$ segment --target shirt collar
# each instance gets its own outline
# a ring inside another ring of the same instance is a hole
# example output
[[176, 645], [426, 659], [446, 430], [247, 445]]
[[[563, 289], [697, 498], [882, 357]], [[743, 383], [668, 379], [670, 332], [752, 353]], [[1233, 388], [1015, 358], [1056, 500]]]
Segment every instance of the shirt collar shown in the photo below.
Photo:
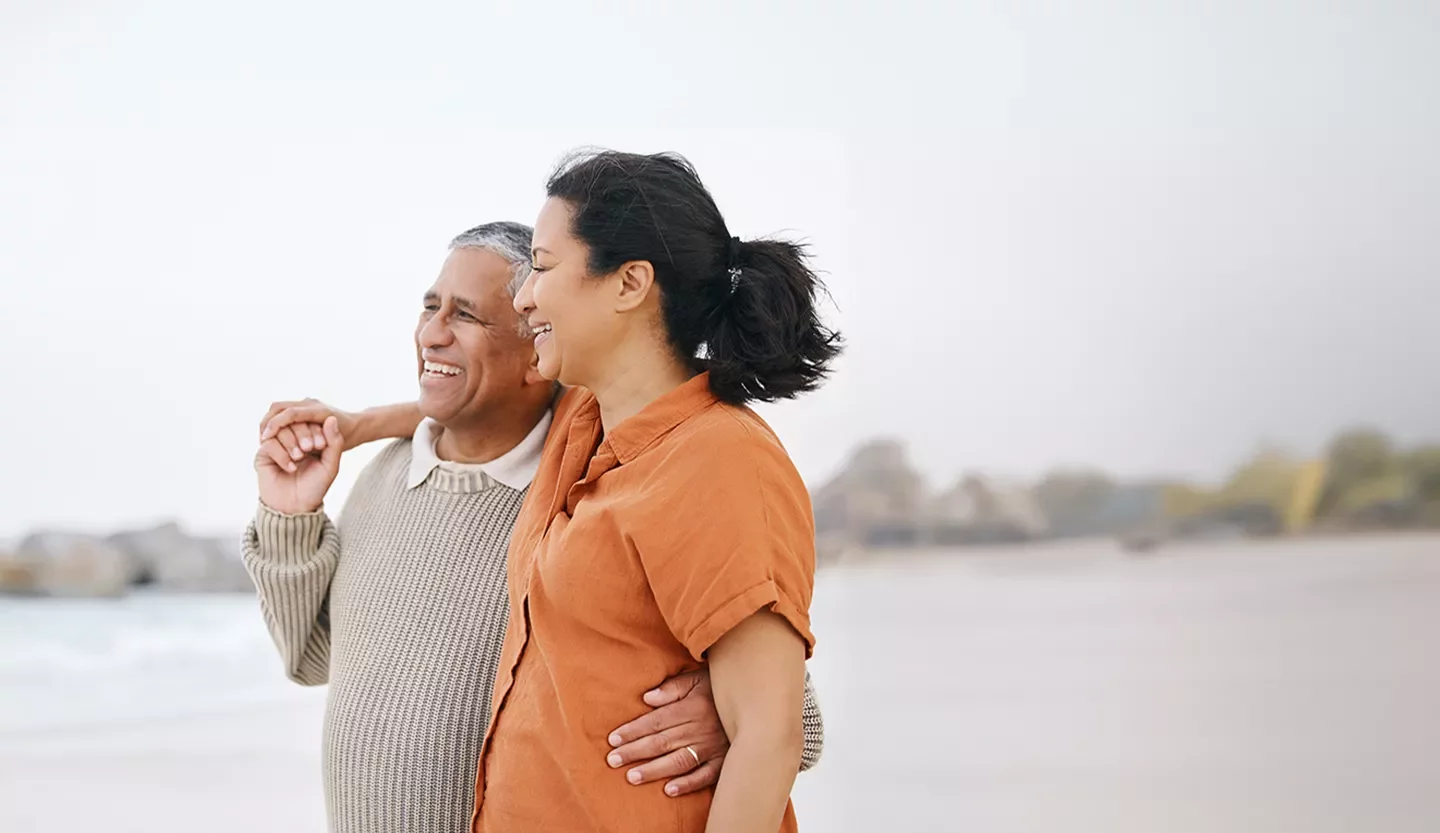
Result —
[[547, 410], [540, 420], [523, 440], [513, 448], [494, 460], [477, 464], [459, 464], [441, 460], [436, 451], [436, 445], [444, 427], [429, 418], [422, 420], [415, 432], [412, 443], [412, 456], [406, 488], [414, 488], [424, 483], [432, 471], [438, 467], [460, 471], [478, 470], [494, 480], [520, 492], [529, 486], [538, 470], [546, 438], [552, 420], [553, 410]]
[[[691, 416], [718, 401], [709, 387], [709, 372], [703, 372], [650, 403], [638, 413], [625, 420], [608, 432], [606, 440], [620, 463], [628, 463], [659, 438], [682, 423]], [[598, 402], [593, 407], [598, 415]]]

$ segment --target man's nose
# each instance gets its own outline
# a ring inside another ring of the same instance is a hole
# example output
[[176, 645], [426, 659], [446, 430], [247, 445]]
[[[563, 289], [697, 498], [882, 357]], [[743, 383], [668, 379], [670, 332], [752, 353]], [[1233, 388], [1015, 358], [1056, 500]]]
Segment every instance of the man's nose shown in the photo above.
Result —
[[422, 347], [439, 347], [448, 344], [452, 340], [453, 335], [448, 325], [448, 318], [442, 312], [436, 314], [423, 324], [418, 335], [418, 339]]
[[529, 314], [534, 310], [534, 306], [531, 289], [535, 274], [532, 270], [516, 293], [512, 305], [516, 312], [524, 318], [528, 318]]

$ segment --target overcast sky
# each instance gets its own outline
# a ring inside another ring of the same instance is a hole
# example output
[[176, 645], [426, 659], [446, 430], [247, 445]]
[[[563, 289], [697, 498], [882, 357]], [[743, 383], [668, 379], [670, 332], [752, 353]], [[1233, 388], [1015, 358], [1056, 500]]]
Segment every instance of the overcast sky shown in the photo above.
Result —
[[[7, 0], [0, 14], [0, 457], [0, 538], [45, 525], [102, 530], [175, 518], [200, 531], [235, 533], [253, 510], [255, 425], [269, 400], [312, 395], [349, 408], [414, 396], [411, 326], [452, 234], [489, 219], [533, 220], [551, 164], [576, 145], [680, 151], [696, 162], [736, 234], [790, 233], [810, 241], [829, 279], [850, 351], [830, 387], [804, 401], [765, 409], [812, 484], [831, 474], [857, 442], [880, 433], [901, 437], [933, 486], [973, 469], [1029, 477], [1054, 464], [1099, 464], [1123, 474], [1214, 477], [1265, 441], [1311, 451], [1340, 426], [1372, 422], [1405, 439], [1440, 438], [1440, 19], [1434, 2], [1196, 2], [815, 3], [637, 4], [631, 3], [227, 4]], [[342, 497], [370, 451], [347, 460], [335, 498]]]

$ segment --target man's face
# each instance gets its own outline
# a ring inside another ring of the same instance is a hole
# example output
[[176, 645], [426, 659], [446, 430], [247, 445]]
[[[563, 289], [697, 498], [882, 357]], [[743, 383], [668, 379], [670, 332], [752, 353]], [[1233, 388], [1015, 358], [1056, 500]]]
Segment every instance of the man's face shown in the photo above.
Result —
[[530, 375], [534, 353], [532, 337], [522, 334], [522, 324], [512, 306], [512, 300], [506, 288], [513, 275], [509, 262], [489, 250], [462, 248], [450, 252], [434, 285], [426, 293], [415, 335], [421, 413], [449, 427], [469, 422], [520, 403], [524, 390], [539, 379]]

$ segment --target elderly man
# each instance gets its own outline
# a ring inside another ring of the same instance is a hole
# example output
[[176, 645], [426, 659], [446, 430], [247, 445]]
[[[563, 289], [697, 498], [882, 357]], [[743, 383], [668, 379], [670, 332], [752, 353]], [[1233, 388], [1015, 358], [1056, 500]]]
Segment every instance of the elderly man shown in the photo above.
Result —
[[[258, 590], [264, 617], [290, 678], [304, 685], [330, 684], [324, 731], [324, 765], [329, 828], [342, 833], [459, 833], [470, 828], [479, 747], [490, 716], [491, 692], [507, 620], [506, 555], [511, 528], [538, 465], [557, 389], [536, 373], [531, 335], [512, 307], [513, 294], [529, 274], [531, 235], [528, 226], [505, 222], [482, 225], [455, 237], [436, 283], [426, 292], [415, 336], [420, 400], [348, 415], [312, 401], [274, 404], [262, 425], [261, 447], [255, 459], [261, 505], [243, 540], [244, 561]], [[606, 762], [636, 786], [666, 779], [665, 793], [678, 795], [714, 785], [728, 744], [703, 672], [657, 682], [656, 690], [635, 693], [638, 710], [653, 708], [610, 735]], [[403, 437], [385, 448], [360, 476], [336, 523], [321, 510], [344, 449], [386, 437]], [[805, 769], [817, 761], [824, 734], [807, 680]]]

